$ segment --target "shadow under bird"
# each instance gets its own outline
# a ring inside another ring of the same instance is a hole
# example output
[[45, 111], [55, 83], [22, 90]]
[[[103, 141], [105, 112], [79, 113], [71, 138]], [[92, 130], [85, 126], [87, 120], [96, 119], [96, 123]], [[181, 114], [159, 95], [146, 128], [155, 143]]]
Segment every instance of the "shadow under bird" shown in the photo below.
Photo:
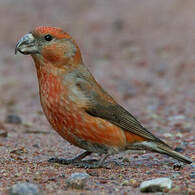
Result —
[[[71, 36], [59, 28], [44, 26], [37, 27], [31, 32], [23, 36], [17, 43], [15, 50], [25, 55], [31, 55], [35, 63], [39, 85], [40, 99], [43, 110], [52, 127], [66, 140], [72, 144], [85, 150], [87, 150], [73, 159], [63, 159], [53, 158], [48, 161], [66, 164], [71, 163], [91, 168], [99, 167], [103, 166], [106, 158], [111, 155], [127, 150], [147, 150], [167, 155], [182, 162], [190, 164], [192, 160], [175, 151], [171, 147], [144, 128], [136, 118], [114, 100], [97, 82], [84, 64], [81, 55], [79, 48]], [[104, 157], [94, 163], [85, 163], [81, 160], [92, 153], [104, 154]]]

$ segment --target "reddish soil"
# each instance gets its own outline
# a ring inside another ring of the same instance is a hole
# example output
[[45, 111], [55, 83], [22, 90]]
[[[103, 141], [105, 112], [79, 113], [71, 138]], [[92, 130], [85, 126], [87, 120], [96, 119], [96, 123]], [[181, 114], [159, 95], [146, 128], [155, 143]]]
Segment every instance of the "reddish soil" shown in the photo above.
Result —
[[[14, 49], [16, 42], [21, 36], [30, 31], [37, 25], [49, 25], [61, 27], [71, 34], [80, 46], [84, 61], [96, 78], [116, 99], [120, 103], [132, 113], [150, 130], [173, 147], [179, 147], [184, 154], [195, 160], [195, 53], [195, 0], [154, 0], [142, 1], [125, 0], [121, 1], [115, 0], [110, 1], [96, 0], [59, 1], [19, 0], [15, 1], [9, 0], [0, 0], [0, 9], [0, 90], [0, 190], [1, 194], [6, 194], [7, 189], [15, 183], [28, 181], [39, 185], [45, 194], [140, 194], [139, 185], [142, 181], [159, 177], [170, 177], [173, 181], [173, 187], [170, 194], [181, 194], [186, 193], [193, 194], [194, 176], [194, 165], [186, 165], [180, 171], [173, 170], [174, 160], [162, 155], [151, 153], [137, 153], [128, 151], [109, 158], [108, 160], [112, 165], [112, 169], [80, 169], [70, 165], [66, 166], [47, 163], [48, 158], [56, 156], [70, 158], [83, 151], [69, 144], [51, 129], [42, 111], [39, 100], [37, 78], [31, 58], [21, 55], [14, 56]], [[90, 176], [89, 181], [84, 191], [66, 189], [66, 179], [74, 172], [87, 172]], [[15, 125], [6, 123], [5, 119], [8, 114], [18, 115], [22, 120], [22, 124]], [[99, 155], [91, 155], [96, 159]]]

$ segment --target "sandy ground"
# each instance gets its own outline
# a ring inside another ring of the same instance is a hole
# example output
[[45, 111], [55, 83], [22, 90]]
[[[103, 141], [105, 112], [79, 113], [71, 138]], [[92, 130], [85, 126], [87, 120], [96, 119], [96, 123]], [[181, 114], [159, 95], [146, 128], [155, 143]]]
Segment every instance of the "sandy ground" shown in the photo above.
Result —
[[[49, 194], [139, 194], [139, 185], [142, 181], [158, 177], [170, 177], [173, 181], [173, 187], [170, 194], [176, 194], [193, 193], [194, 171], [193, 166], [189, 165], [178, 171], [173, 170], [174, 160], [162, 155], [151, 153], [145, 153], [125, 152], [107, 159], [112, 165], [112, 169], [98, 169], [90, 170], [76, 168], [72, 165], [66, 166], [47, 163], [47, 159], [54, 156], [70, 158], [83, 151], [70, 145], [51, 129], [41, 109], [39, 100], [37, 79], [31, 58], [22, 55], [14, 56], [14, 49], [16, 42], [21, 36], [30, 31], [37, 25], [49, 25], [61, 27], [71, 34], [80, 46], [84, 61], [96, 78], [115, 98], [119, 102], [132, 113], [149, 129], [156, 135], [172, 146], [177, 147], [186, 155], [195, 159], [195, 76], [195, 2], [191, 0], [150, 0], [146, 1], [136, 0], [109, 1], [97, 0], [58, 1], [20, 0], [15, 1], [9, 0], [0, 0], [0, 7], [0, 112], [0, 192], [4, 195], [10, 186], [16, 183], [25, 181], [38, 184], [44, 193]], [[66, 180], [73, 172], [87, 172], [90, 176], [89, 181], [84, 190], [72, 190], [66, 188]], [[14, 114], [22, 118], [22, 123], [17, 125], [5, 123], [8, 114]], [[129, 181], [127, 186], [124, 181]], [[92, 157], [98, 158], [97, 154]]]

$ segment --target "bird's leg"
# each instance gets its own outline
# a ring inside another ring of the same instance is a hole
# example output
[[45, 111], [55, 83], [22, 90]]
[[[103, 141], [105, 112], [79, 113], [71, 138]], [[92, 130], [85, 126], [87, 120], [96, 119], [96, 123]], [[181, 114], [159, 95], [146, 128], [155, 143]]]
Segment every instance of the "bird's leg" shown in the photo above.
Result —
[[66, 165], [71, 164], [78, 163], [84, 158], [92, 153], [93, 152], [86, 151], [84, 152], [72, 159], [55, 158], [50, 158], [48, 161], [48, 162], [62, 164]]
[[111, 168], [109, 167], [104, 164], [104, 163], [106, 159], [109, 155], [110, 154], [105, 154], [105, 156], [99, 160], [95, 162], [92, 162], [92, 163], [88, 161], [89, 162], [85, 161], [82, 161], [74, 163], [74, 165], [75, 165], [80, 168], [87, 168], [91, 169], [96, 168]]

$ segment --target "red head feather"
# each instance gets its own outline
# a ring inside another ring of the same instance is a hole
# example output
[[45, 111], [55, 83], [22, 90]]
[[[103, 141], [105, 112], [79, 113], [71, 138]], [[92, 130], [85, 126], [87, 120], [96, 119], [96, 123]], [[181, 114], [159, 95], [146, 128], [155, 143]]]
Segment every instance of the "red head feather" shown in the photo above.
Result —
[[72, 38], [69, 34], [65, 32], [60, 28], [53, 27], [47, 26], [38, 26], [40, 27], [36, 27], [33, 32], [34, 34], [41, 35], [51, 34], [53, 36], [59, 39], [72, 39]]

